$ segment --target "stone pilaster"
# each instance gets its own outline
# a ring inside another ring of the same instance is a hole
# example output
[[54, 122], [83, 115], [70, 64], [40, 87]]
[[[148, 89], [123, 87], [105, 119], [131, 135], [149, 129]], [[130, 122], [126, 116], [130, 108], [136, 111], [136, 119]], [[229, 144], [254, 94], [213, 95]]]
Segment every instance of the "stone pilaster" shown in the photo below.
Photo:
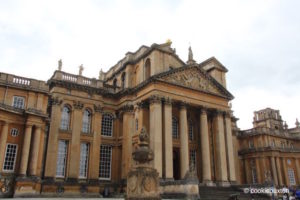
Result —
[[229, 181], [232, 182], [236, 182], [236, 174], [235, 167], [234, 156], [232, 140], [233, 140], [232, 137], [231, 120], [230, 114], [228, 112], [225, 117], [226, 133], [227, 151], [228, 164], [229, 170]]
[[168, 179], [173, 179], [173, 153], [172, 134], [172, 104], [170, 99], [166, 99], [164, 105], [164, 129], [165, 133], [164, 135], [165, 149], [164, 154], [165, 152], [165, 178]]
[[133, 106], [127, 106], [122, 109], [123, 117], [123, 131], [122, 150], [122, 179], [126, 179], [126, 178], [131, 166], [132, 154], [132, 135], [134, 132], [134, 113]]
[[279, 186], [283, 186], [283, 177], [281, 167], [281, 161], [279, 157], [276, 157], [276, 162], [277, 172], [278, 182]]
[[151, 96], [150, 99], [150, 107], [149, 105], [150, 113], [150, 147], [153, 151], [155, 156], [153, 161], [154, 167], [158, 172], [161, 179], [162, 175], [162, 108], [161, 99], [157, 96]]
[[4, 160], [5, 154], [6, 145], [8, 134], [8, 125], [10, 125], [6, 122], [5, 121], [2, 125], [2, 129], [0, 139], [0, 172], [2, 172], [2, 168]]
[[224, 127], [223, 112], [217, 111], [216, 116], [215, 131], [216, 129], [216, 143], [217, 149], [216, 147], [217, 153], [217, 163], [216, 167], [220, 168], [219, 169], [219, 174], [218, 181], [222, 184], [226, 182], [228, 182], [227, 165], [226, 156], [225, 139], [224, 134]]
[[27, 124], [25, 130], [23, 145], [22, 150], [21, 162], [20, 165], [19, 174], [22, 175], [26, 176], [27, 169], [28, 165], [29, 154], [30, 150], [30, 146], [32, 134], [32, 125]]
[[92, 144], [90, 150], [91, 148], [90, 154], [91, 152], [91, 161], [89, 164], [90, 171], [89, 176], [90, 179], [94, 179], [95, 180], [99, 178], [99, 169], [100, 155], [101, 135], [102, 115], [102, 110], [103, 110], [102, 106], [98, 105], [95, 105], [94, 107], [94, 111], [95, 111], [93, 116], [94, 118], [93, 123], [94, 121], [94, 126], [93, 139]]
[[82, 103], [78, 101], [74, 101], [73, 105], [74, 107], [73, 115], [73, 119], [75, 119], [72, 124], [73, 124], [72, 129], [72, 138], [70, 142], [71, 146], [69, 156], [70, 154], [70, 166], [68, 176], [70, 178], [77, 179], [79, 175], [80, 153], [80, 138], [82, 127], [82, 111], [83, 105]]
[[287, 162], [286, 164], [287, 160], [284, 158], [285, 157], [281, 158], [283, 169], [282, 170], [282, 174], [284, 178], [284, 182], [283, 180], [284, 185], [289, 185], [289, 181], [287, 171]]
[[38, 162], [39, 152], [42, 151], [39, 147], [40, 147], [41, 137], [41, 126], [37, 125], [36, 124], [33, 138], [33, 144], [32, 155], [30, 163], [30, 168], [29, 166], [30, 171], [30, 175], [35, 176], [37, 176], [38, 175], [37, 170]]
[[209, 143], [208, 124], [207, 117], [207, 113], [205, 109], [201, 109], [200, 120], [200, 136], [201, 146], [202, 164], [202, 171], [203, 183], [207, 183], [209, 184], [212, 182], [211, 177], [211, 167]]
[[297, 173], [298, 180], [297, 185], [300, 185], [300, 166], [299, 162], [300, 162], [299, 158], [295, 158], [296, 173]]
[[56, 97], [51, 99], [52, 108], [51, 115], [51, 120], [49, 134], [48, 138], [49, 136], [47, 147], [46, 165], [45, 168], [45, 177], [55, 177], [56, 175], [56, 168], [57, 156], [58, 140], [58, 136], [60, 124], [61, 116], [61, 110], [60, 106], [62, 102], [63, 101]]
[[185, 104], [183, 102], [180, 106], [179, 117], [180, 139], [180, 160], [181, 178], [183, 179], [186, 173], [189, 169], [189, 155], [188, 138], [188, 134], [187, 115], [187, 109]]
[[276, 168], [275, 158], [272, 156], [271, 159], [271, 167], [273, 180], [275, 185], [279, 185], [278, 182], [278, 178]]

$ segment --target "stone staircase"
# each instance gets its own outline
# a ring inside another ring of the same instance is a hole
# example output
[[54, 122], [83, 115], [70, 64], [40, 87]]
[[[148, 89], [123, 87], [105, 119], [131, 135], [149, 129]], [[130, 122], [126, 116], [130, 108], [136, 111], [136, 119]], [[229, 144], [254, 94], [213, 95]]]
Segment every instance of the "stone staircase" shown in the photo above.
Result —
[[[222, 187], [216, 186], [218, 187], [199, 186], [200, 199], [203, 200], [226, 200], [230, 199], [230, 197], [237, 196], [237, 199], [240, 200], [253, 200], [251, 199], [258, 200], [269, 200], [272, 198], [265, 195], [255, 194], [251, 196], [252, 195], [244, 193], [242, 189], [241, 188], [240, 190], [238, 186], [230, 187]], [[236, 198], [231, 198], [233, 199], [235, 199]]]

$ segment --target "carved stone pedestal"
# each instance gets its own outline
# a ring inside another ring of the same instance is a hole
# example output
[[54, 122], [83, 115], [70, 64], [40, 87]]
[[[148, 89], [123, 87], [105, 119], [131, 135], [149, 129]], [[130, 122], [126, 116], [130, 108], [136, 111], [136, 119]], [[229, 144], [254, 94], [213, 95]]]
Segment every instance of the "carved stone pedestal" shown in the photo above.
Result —
[[159, 186], [159, 180], [158, 176], [159, 176], [158, 172], [154, 169], [149, 167], [138, 167], [136, 168], [131, 170], [128, 175], [127, 188], [127, 198], [125, 199], [132, 200], [140, 200], [144, 199], [151, 200], [161, 200], [158, 188]]

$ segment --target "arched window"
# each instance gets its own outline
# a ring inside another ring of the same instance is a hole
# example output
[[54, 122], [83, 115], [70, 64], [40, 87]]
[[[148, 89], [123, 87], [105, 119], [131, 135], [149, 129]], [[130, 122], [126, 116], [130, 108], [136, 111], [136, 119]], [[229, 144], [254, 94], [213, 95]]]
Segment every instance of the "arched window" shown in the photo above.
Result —
[[193, 124], [192, 120], [189, 120], [188, 125], [189, 140], [192, 140], [190, 141], [194, 140]]
[[127, 73], [123, 72], [121, 78], [121, 86], [123, 90], [125, 88], [125, 84], [126, 74]]
[[179, 138], [178, 129], [178, 121], [176, 117], [172, 117], [172, 134], [173, 138], [177, 138], [175, 139]]
[[102, 117], [102, 126], [101, 135], [106, 136], [112, 136], [113, 130], [113, 116], [110, 114], [104, 114]]
[[85, 108], [83, 115], [82, 128], [82, 132], [85, 133], [90, 133], [91, 121], [91, 114], [90, 110], [86, 109]]
[[61, 122], [60, 129], [63, 130], [69, 130], [70, 124], [70, 119], [71, 111], [69, 107], [65, 105], [63, 108], [61, 118]]
[[149, 78], [151, 74], [151, 62], [149, 58], [148, 58], [145, 63], [145, 69], [144, 67], [145, 71], [145, 80]]

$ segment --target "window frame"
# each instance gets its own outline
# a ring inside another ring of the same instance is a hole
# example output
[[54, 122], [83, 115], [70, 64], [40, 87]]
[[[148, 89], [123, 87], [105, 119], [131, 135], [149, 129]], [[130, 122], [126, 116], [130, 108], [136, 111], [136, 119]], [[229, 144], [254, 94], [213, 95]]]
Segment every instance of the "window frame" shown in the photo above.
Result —
[[[102, 115], [101, 124], [101, 136], [106, 137], [113, 137], [114, 127], [114, 119], [113, 114], [109, 113], [105, 113]], [[103, 125], [104, 121], [102, 120], [104, 120], [104, 116], [110, 116], [111, 122], [111, 132], [110, 130], [111, 134], [109, 135], [107, 135], [103, 134], [104, 130]]]
[[[70, 106], [68, 105], [64, 105], [62, 109], [60, 123], [60, 130], [64, 131], [68, 131], [71, 130], [71, 118], [72, 110]], [[68, 121], [66, 129], [65, 126], [64, 128], [62, 124], [65, 123], [66, 119], [63, 119], [64, 117], [64, 110], [66, 107], [69, 111], [68, 116]], [[62, 121], [64, 120], [64, 122]]]
[[[80, 144], [80, 155], [79, 170], [79, 179], [87, 179], [89, 170], [88, 171], [89, 167], [89, 163], [90, 149], [90, 144], [87, 142], [83, 142], [81, 143]], [[86, 146], [87, 148], [87, 149], [85, 157], [86, 160], [84, 161], [86, 162], [84, 167], [86, 168], [82, 170], [85, 171], [85, 175], [83, 177], [81, 174], [82, 154], [82, 145], [88, 145]]]
[[[55, 177], [58, 178], [64, 178], [66, 177], [67, 167], [68, 159], [69, 141], [67, 140], [58, 140], [57, 156], [56, 159], [56, 168]], [[59, 175], [56, 173], [58, 173], [57, 169], [58, 169], [59, 149], [59, 142], [65, 142], [63, 143], [67, 146], [65, 146], [65, 150], [64, 155], [65, 153], [64, 162], [64, 166], [63, 175]]]
[[[90, 109], [86, 108], [87, 109], [84, 109], [82, 120], [82, 125], [81, 132], [85, 134], [89, 134], [91, 133], [92, 123], [92, 113]], [[87, 122], [84, 121], [85, 119], [84, 120], [85, 116], [85, 112], [88, 112], [89, 113], [88, 120]], [[85, 126], [89, 126], [87, 128], [87, 130], [84, 130]]]
[[[113, 149], [111, 145], [106, 144], [102, 144], [101, 146], [100, 144], [100, 153], [99, 166], [99, 177], [98, 175], [99, 180], [111, 180], [112, 176], [111, 178], [112, 170], [112, 159]], [[106, 147], [110, 148], [110, 154], [109, 165], [110, 163], [109, 168], [109, 177], [102, 177], [100, 176], [101, 174], [101, 157], [103, 160], [103, 157], [101, 153], [101, 149], [102, 147]]]
[[[172, 138], [175, 139], [179, 139], [179, 124], [178, 119], [174, 116], [172, 116]], [[174, 122], [176, 122], [176, 127], [173, 125], [175, 125]]]
[[[3, 172], [12, 173], [15, 171], [15, 167], [18, 153], [18, 144], [8, 143], [6, 143], [5, 154], [3, 161], [2, 170]], [[15, 155], [13, 163], [13, 169], [9, 170], [3, 168], [5, 168], [5, 159], [6, 161], [8, 147], [9, 145], [16, 146], [15, 153]]]
[[[295, 172], [293, 168], [288, 168], [288, 179], [291, 186], [292, 184], [292, 186], [296, 185], [296, 181]], [[294, 176], [291, 176], [292, 175]]]
[[[26, 108], [25, 107], [25, 97], [19, 96], [13, 96], [12, 107], [22, 109]], [[20, 99], [18, 100], [22, 99], [23, 102], [22, 107], [17, 106], [18, 104], [17, 105], [16, 101], [19, 101], [15, 99]], [[16, 107], [15, 104], [15, 102], [16, 103]]]
[[193, 122], [190, 118], [188, 121], [188, 132], [189, 140], [192, 141], [195, 139], [194, 136], [194, 131]]
[[[10, 133], [11, 136], [13, 137], [17, 137], [19, 134], [19, 129], [17, 128], [11, 128]], [[14, 133], [14, 134], [13, 135], [13, 133]]]

